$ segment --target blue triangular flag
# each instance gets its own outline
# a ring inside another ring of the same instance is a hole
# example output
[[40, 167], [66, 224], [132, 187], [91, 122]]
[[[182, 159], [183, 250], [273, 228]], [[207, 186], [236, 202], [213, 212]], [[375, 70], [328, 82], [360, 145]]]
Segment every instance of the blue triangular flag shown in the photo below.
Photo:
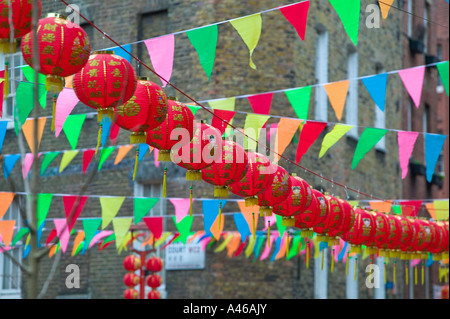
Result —
[[386, 96], [386, 91], [388, 75], [387, 73], [382, 73], [384, 74], [379, 74], [361, 79], [370, 94], [372, 98], [378, 107], [384, 112], [385, 108]]
[[45, 224], [45, 220], [44, 220], [39, 227], [37, 234], [37, 245], [39, 249], [41, 246], [40, 242], [41, 240], [42, 235]]
[[105, 147], [106, 142], [108, 138], [110, 135], [110, 131], [112, 123], [110, 119], [108, 117], [104, 117], [102, 120], [102, 128], [101, 143], [102, 147]]
[[205, 235], [212, 236], [214, 236], [213, 235], [210, 230], [210, 229], [215, 221], [219, 213], [219, 210], [220, 202], [222, 202], [222, 210], [227, 202], [223, 200], [203, 200], [202, 203], [203, 215], [203, 219]]
[[343, 259], [347, 250], [348, 245], [346, 241], [344, 245], [344, 246], [338, 256], [338, 261], [344, 260]]
[[[120, 56], [125, 59], [129, 62], [131, 63], [131, 55], [126, 52], [127, 51], [131, 53], [132, 53], [131, 44], [126, 44], [128, 45], [122, 45], [123, 49], [119, 47], [114, 47], [107, 50], [112, 50], [116, 53], [114, 54]], [[123, 50], [125, 49], [126, 51]]]
[[276, 260], [275, 259], [280, 249], [281, 243], [282, 238], [280, 237], [278, 237], [275, 242], [275, 248], [273, 253], [271, 257], [271, 260], [272, 262]]
[[241, 236], [241, 242], [245, 242], [246, 238], [251, 234], [249, 226], [245, 218], [242, 213], [238, 213], [233, 215], [236, 227]]
[[141, 143], [139, 146], [139, 162], [141, 162], [143, 158], [144, 158], [146, 154], [149, 150], [149, 145], [145, 143]]
[[0, 154], [3, 146], [3, 145], [6, 134], [7, 128], [7, 121], [0, 121]]
[[4, 161], [3, 170], [5, 178], [8, 179], [9, 176], [12, 170], [20, 157], [20, 155], [16, 154], [12, 155], [9, 155], [4, 157]]
[[444, 135], [429, 134], [425, 134], [425, 149], [426, 171], [427, 181], [431, 183], [435, 168], [446, 139], [447, 137]]

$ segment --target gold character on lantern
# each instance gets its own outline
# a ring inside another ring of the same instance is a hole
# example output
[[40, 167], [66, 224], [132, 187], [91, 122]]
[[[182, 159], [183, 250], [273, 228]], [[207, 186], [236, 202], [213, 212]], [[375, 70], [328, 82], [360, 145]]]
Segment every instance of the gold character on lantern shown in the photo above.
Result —
[[52, 43], [56, 40], [55, 34], [46, 34], [42, 35], [41, 41], [43, 42], [47, 42]]
[[370, 218], [363, 218], [363, 232], [362, 236], [369, 236], [371, 228], [370, 224], [371, 224]]
[[113, 72], [111, 72], [111, 75], [113, 75], [113, 77], [123, 77], [123, 75], [118, 68], [115, 68]]
[[55, 32], [56, 30], [57, 25], [56, 24], [52, 24], [48, 23], [49, 24], [45, 24], [44, 27], [44, 31], [51, 31]]

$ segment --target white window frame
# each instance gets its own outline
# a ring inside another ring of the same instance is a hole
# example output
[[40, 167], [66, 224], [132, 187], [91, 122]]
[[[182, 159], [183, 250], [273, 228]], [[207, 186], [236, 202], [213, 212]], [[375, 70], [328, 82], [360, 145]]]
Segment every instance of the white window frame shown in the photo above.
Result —
[[429, 14], [430, 8], [427, 2], [425, 2], [424, 11], [424, 17], [423, 21], [424, 25], [424, 52], [427, 53], [428, 51], [428, 24]]
[[[356, 275], [356, 281], [355, 278], [355, 258], [353, 257], [347, 256], [347, 258], [346, 262], [349, 263], [347, 267], [348, 267], [348, 274], [346, 277], [346, 298], [349, 299], [358, 299], [358, 286], [358, 275]], [[356, 271], [358, 274], [359, 263], [357, 263], [356, 266]]]
[[[375, 128], [386, 129], [386, 107], [385, 105], [385, 110], [383, 112], [374, 102], [375, 110], [375, 121], [374, 126]], [[376, 144], [375, 148], [378, 152], [379, 151], [386, 153], [387, 152], [386, 145], [386, 138], [385, 136]], [[376, 73], [380, 74], [385, 73], [385, 69], [383, 67], [379, 67], [377, 71], [379, 71]]]
[[349, 93], [346, 102], [346, 123], [355, 127], [350, 130], [346, 135], [357, 140], [359, 139], [358, 128], [358, 114], [359, 80], [355, 80], [358, 76], [359, 64], [358, 66], [359, 60], [358, 52], [356, 50], [352, 50], [348, 52], [347, 63], [347, 68], [348, 78], [350, 79], [349, 88]]
[[328, 83], [328, 68], [329, 42], [328, 40], [329, 36], [328, 31], [322, 27], [317, 29], [316, 48], [316, 69], [315, 71], [318, 85], [315, 91], [315, 100], [316, 104], [315, 113], [315, 120], [327, 122], [328, 120], [328, 97], [324, 88], [322, 85]]
[[[328, 248], [324, 248], [319, 254], [319, 256], [314, 261], [314, 299], [328, 299]], [[323, 270], [322, 267], [322, 253], [324, 258], [323, 265]]]
[[408, 7], [407, 11], [411, 14], [408, 14], [408, 25], [407, 34], [410, 39], [412, 37], [413, 29], [413, 13], [414, 15], [413, 8], [413, 1], [415, 0], [408, 0]]

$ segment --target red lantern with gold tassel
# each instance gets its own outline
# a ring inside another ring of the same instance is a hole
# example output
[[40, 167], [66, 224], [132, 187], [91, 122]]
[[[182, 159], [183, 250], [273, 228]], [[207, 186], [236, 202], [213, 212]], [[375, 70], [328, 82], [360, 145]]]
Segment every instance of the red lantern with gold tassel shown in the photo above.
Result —
[[126, 256], [123, 263], [124, 267], [127, 271], [135, 271], [141, 267], [141, 262], [139, 258], [133, 255], [130, 255]]
[[366, 252], [369, 254], [377, 254], [378, 250], [384, 249], [388, 248], [388, 241], [390, 234], [390, 225], [389, 218], [385, 214], [374, 211], [368, 211], [375, 219], [376, 231], [372, 241], [366, 244], [367, 247]]
[[318, 235], [318, 240], [324, 242], [329, 242], [333, 245], [337, 244], [334, 239], [331, 240], [332, 237], [328, 236], [328, 233], [335, 229], [337, 231], [343, 229], [344, 217], [344, 212], [343, 208], [341, 204], [336, 197], [332, 196], [328, 194], [325, 194], [325, 199], [328, 206], [328, 214], [324, 221], [316, 225], [313, 229]]
[[273, 209], [274, 206], [280, 204], [288, 198], [290, 194], [292, 185], [292, 181], [288, 172], [282, 167], [276, 164], [272, 164], [275, 170], [274, 178], [271, 186], [267, 190], [262, 193], [258, 195], [258, 204], [260, 207], [260, 211], [261, 215], [270, 216], [272, 215]]
[[133, 289], [129, 288], [124, 291], [124, 298], [127, 299], [138, 299], [139, 297], [139, 292], [135, 289]]
[[146, 266], [147, 270], [151, 272], [160, 272], [163, 268], [164, 263], [162, 259], [158, 257], [149, 257], [151, 258], [147, 259]]
[[156, 274], [152, 274], [147, 277], [147, 285], [152, 288], [155, 289], [161, 286], [162, 282], [162, 277]]
[[395, 216], [387, 213], [385, 215], [389, 223], [389, 235], [386, 239], [382, 244], [380, 252], [380, 256], [384, 256], [393, 258], [400, 257], [399, 253], [400, 245], [400, 241], [402, 234], [402, 226], [399, 219]]
[[412, 246], [416, 232], [414, 225], [410, 219], [406, 217], [401, 216], [397, 216], [395, 217], [399, 219], [402, 226], [402, 235], [400, 239], [399, 252], [400, 250], [400, 258], [403, 260], [409, 260], [411, 256], [410, 257], [411, 254], [414, 250]]
[[328, 206], [324, 195], [320, 192], [310, 187], [306, 189], [308, 195], [307, 208], [299, 214], [295, 216], [295, 227], [301, 229], [301, 235], [304, 239], [305, 237], [312, 238], [314, 233], [313, 227], [325, 221], [328, 215]]
[[355, 216], [353, 208], [348, 202], [340, 198], [336, 197], [342, 209], [343, 213], [343, 222], [339, 227], [328, 232], [327, 237], [328, 235], [328, 242], [332, 245], [339, 245], [339, 238], [343, 236], [344, 233], [350, 231], [355, 221]]
[[134, 287], [139, 284], [140, 280], [140, 277], [134, 273], [133, 272], [129, 272], [131, 273], [127, 273], [124, 277], [124, 281], [123, 279], [125, 286], [126, 286], [130, 288]]
[[[46, 88], [48, 91], [59, 92], [63, 90], [64, 78], [77, 73], [83, 68], [88, 61], [91, 49], [90, 41], [85, 31], [79, 26], [71, 22], [66, 20], [64, 16], [50, 12], [45, 19], [39, 19], [37, 35], [39, 52], [40, 72], [46, 76]], [[23, 57], [27, 64], [33, 67], [33, 38], [30, 31], [22, 39], [21, 49]]]
[[417, 235], [414, 240], [413, 245], [415, 249], [414, 259], [427, 259], [428, 257], [426, 253], [431, 245], [432, 243], [433, 237], [436, 237], [436, 230], [431, 224], [431, 222], [423, 218], [417, 218], [412, 221], [416, 225]]
[[281, 203], [273, 206], [273, 213], [277, 215], [282, 216], [282, 222], [284, 226], [288, 226], [295, 227], [295, 217], [303, 212], [308, 207], [310, 203], [312, 198], [309, 186], [303, 179], [299, 177], [294, 173], [289, 177], [291, 184], [291, 189], [289, 195], [287, 199]]
[[230, 192], [238, 196], [245, 198], [245, 205], [248, 207], [258, 205], [258, 199], [256, 196], [262, 193], [272, 184], [275, 171], [274, 168], [267, 157], [261, 154], [254, 152], [247, 152], [249, 165], [248, 169], [243, 179], [236, 183], [234, 183], [228, 186]]
[[158, 290], [152, 289], [154, 290], [149, 291], [147, 295], [147, 298], [153, 300], [161, 299], [162, 297], [161, 298], [161, 294]]
[[449, 250], [449, 223], [444, 221], [438, 221], [434, 223], [436, 224], [435, 225], [439, 230], [441, 240], [436, 239], [436, 243], [432, 246], [435, 248], [432, 248], [431, 253], [433, 253], [433, 260], [438, 261], [448, 258]]
[[228, 197], [228, 186], [241, 180], [245, 175], [248, 169], [248, 156], [242, 146], [232, 141], [222, 140], [222, 156], [217, 158], [216, 162], [209, 167], [202, 169], [202, 180], [214, 186], [215, 188], [214, 193], [214, 197]]
[[372, 242], [376, 232], [376, 224], [374, 216], [367, 211], [359, 208], [355, 209], [355, 222], [352, 228], [348, 232], [344, 233], [342, 238], [350, 244], [351, 244], [350, 253], [362, 253], [362, 249], [361, 246]]

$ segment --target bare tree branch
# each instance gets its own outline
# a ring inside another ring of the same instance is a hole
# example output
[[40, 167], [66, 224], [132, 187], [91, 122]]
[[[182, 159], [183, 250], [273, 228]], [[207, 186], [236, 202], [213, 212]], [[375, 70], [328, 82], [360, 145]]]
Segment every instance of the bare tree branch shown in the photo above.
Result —
[[59, 251], [56, 256], [53, 263], [52, 267], [48, 276], [45, 282], [44, 283], [42, 288], [40, 292], [37, 297], [37, 299], [42, 299], [43, 297], [47, 292], [48, 288], [50, 284], [53, 279], [60, 262], [62, 254]]
[[32, 274], [31, 273], [30, 269], [23, 264], [23, 263], [16, 259], [13, 255], [8, 252], [10, 251], [3, 251], [2, 253], [7, 257], [24, 272], [28, 275]]

